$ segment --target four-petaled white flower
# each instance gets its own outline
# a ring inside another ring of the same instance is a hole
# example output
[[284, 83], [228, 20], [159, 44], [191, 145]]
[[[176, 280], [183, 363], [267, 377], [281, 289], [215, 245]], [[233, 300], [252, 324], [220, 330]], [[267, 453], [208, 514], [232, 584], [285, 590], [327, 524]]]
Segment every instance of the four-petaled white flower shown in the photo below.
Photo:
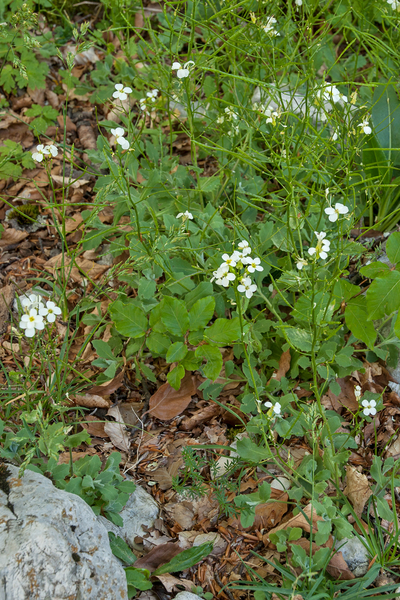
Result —
[[364, 407], [363, 412], [365, 416], [373, 415], [373, 417], [376, 413], [376, 401], [374, 400], [366, 400], [366, 399], [362, 401], [362, 406]]
[[51, 144], [46, 146], [45, 150], [47, 150], [47, 154], [49, 154], [54, 157], [56, 157], [58, 154], [58, 150], [56, 146], [52, 143]]
[[357, 401], [358, 401], [361, 396], [361, 392], [362, 392], [361, 386], [357, 385], [356, 385], [354, 389], [354, 391]]
[[45, 326], [43, 321], [43, 317], [39, 315], [36, 309], [31, 308], [27, 314], [22, 315], [20, 323], [20, 327], [25, 330], [25, 335], [28, 337], [33, 337], [35, 334], [35, 330], [43, 330]]
[[280, 415], [281, 413], [281, 405], [278, 401], [274, 404], [273, 405], [270, 401], [266, 401], [264, 404], [265, 407], [272, 409], [273, 413], [275, 413], [275, 415]]
[[56, 318], [56, 316], [61, 314], [61, 310], [55, 303], [51, 301], [47, 301], [46, 303], [46, 307], [43, 307], [39, 309], [39, 315], [42, 317], [46, 316], [48, 322], [51, 323], [55, 322]]
[[236, 120], [238, 119], [238, 115], [237, 114], [234, 110], [232, 106], [231, 106], [224, 108], [224, 112], [228, 115], [229, 120], [233, 119]]
[[304, 259], [303, 258], [299, 258], [297, 261], [296, 265], [299, 270], [303, 269], [304, 266], [307, 266], [308, 262]]
[[27, 296], [25, 295], [20, 297], [21, 306], [25, 309], [29, 309], [33, 308], [38, 311], [42, 308], [44, 307], [44, 305], [42, 301], [40, 296], [35, 294], [31, 294]]
[[323, 238], [327, 237], [325, 232], [314, 232], [318, 240], [316, 247], [311, 247], [307, 250], [310, 256], [316, 255], [316, 258], [327, 259], [327, 253], [330, 249], [330, 242]]
[[365, 134], [368, 135], [372, 133], [372, 130], [369, 124], [368, 120], [363, 120], [362, 123], [358, 124], [358, 127], [361, 127], [361, 131]]
[[246, 297], [250, 299], [253, 295], [256, 290], [257, 290], [257, 286], [256, 284], [252, 284], [250, 277], [246, 277], [242, 278], [241, 283], [237, 288], [239, 292], [244, 293], [245, 293]]
[[193, 220], [193, 215], [189, 211], [185, 211], [177, 214], [176, 218], [184, 218], [184, 220], [189, 219], [189, 220]]
[[243, 258], [242, 262], [247, 265], [247, 271], [250, 273], [254, 273], [255, 271], [259, 271], [261, 272], [265, 269], [260, 265], [261, 261], [258, 257], [254, 258], [254, 259], [248, 256], [244, 258]]
[[183, 66], [179, 63], [178, 62], [174, 62], [171, 68], [172, 70], [176, 70], [177, 72], [177, 76], [180, 80], [181, 79], [188, 77], [190, 73], [190, 68], [195, 65], [194, 61], [187, 61]]
[[224, 261], [221, 265], [221, 267], [227, 268], [232, 267], [236, 267], [237, 261], [236, 255], [234, 253], [230, 256], [229, 254], [225, 253], [221, 256]]
[[338, 220], [339, 215], [343, 215], [348, 213], [350, 209], [346, 206], [340, 203], [336, 203], [334, 208], [330, 206], [330, 207], [325, 208], [325, 212], [328, 216], [329, 214], [328, 218], [330, 222], [334, 222]]
[[114, 91], [113, 96], [114, 98], [118, 99], [122, 100], [121, 101], [126, 99], [128, 94], [132, 93], [132, 89], [129, 87], [125, 87], [121, 84], [116, 84], [115, 87], [116, 91]]
[[115, 136], [117, 144], [121, 145], [121, 146], [124, 150], [129, 149], [130, 145], [128, 140], [127, 140], [123, 137], [125, 134], [124, 129], [120, 127], [118, 127], [114, 129], [111, 129], [111, 133]]
[[58, 154], [58, 150], [56, 146], [52, 143], [49, 145], [44, 146], [43, 144], [39, 144], [36, 149], [36, 152], [32, 153], [32, 158], [37, 162], [42, 162], [45, 156], [47, 156], [51, 155], [52, 157], [56, 157]]
[[273, 37], [281, 35], [275, 30], [274, 25], [278, 21], [272, 16], [267, 19], [266, 25], [262, 26], [265, 33], [272, 37]]
[[246, 241], [248, 240], [242, 240], [238, 245], [238, 249], [239, 247], [243, 256], [247, 255], [251, 253], [251, 249], [249, 243]]
[[146, 93], [146, 97], [139, 100], [141, 110], [146, 111], [148, 108], [148, 103], [153, 103], [156, 101], [159, 89], [154, 89]]

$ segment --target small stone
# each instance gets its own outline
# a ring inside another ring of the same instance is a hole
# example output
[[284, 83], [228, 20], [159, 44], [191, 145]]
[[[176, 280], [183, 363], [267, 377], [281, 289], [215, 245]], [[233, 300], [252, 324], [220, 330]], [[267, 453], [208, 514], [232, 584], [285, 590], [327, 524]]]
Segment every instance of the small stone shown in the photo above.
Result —
[[362, 577], [367, 572], [370, 561], [370, 556], [368, 551], [361, 541], [355, 537], [353, 538], [344, 538], [341, 540], [336, 542], [335, 549], [341, 551], [344, 559], [350, 569], [356, 577]]
[[176, 595], [174, 600], [202, 600], [202, 598], [196, 594], [186, 591], [182, 591], [184, 592], [181, 592]]
[[277, 490], [285, 491], [291, 488], [291, 482], [288, 478], [284, 477], [276, 477], [271, 483], [271, 488], [273, 488]]

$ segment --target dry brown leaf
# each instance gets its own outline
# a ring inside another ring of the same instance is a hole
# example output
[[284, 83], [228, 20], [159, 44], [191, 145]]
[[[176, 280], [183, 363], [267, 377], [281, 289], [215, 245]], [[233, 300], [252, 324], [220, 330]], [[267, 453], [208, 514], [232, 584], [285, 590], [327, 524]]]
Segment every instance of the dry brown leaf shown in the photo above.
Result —
[[390, 445], [387, 450], [385, 456], [386, 458], [391, 457], [396, 457], [396, 458], [400, 456], [400, 436], [398, 436]]
[[[77, 460], [86, 456], [92, 456], [96, 454], [96, 450], [94, 448], [90, 448], [86, 451], [82, 452], [75, 452], [73, 451], [71, 452], [72, 456], [72, 461], [74, 462]], [[58, 460], [58, 464], [68, 464], [70, 461], [70, 453], [68, 452], [63, 452], [59, 454]]]
[[18, 230], [12, 228], [8, 228], [3, 231], [1, 235], [0, 242], [0, 247], [5, 248], [11, 245], [19, 244], [23, 240], [28, 237], [29, 234], [27, 232]]
[[336, 579], [343, 580], [351, 580], [355, 578], [354, 574], [350, 570], [346, 562], [343, 557], [342, 553], [339, 551], [332, 556], [326, 570], [330, 575]]
[[304, 512], [301, 512], [284, 523], [276, 527], [268, 532], [267, 536], [268, 540], [271, 534], [281, 530], [290, 527], [299, 527], [307, 532], [311, 532], [311, 516], [312, 518], [312, 529], [313, 533], [317, 533], [317, 521], [323, 520], [322, 516], [318, 516], [310, 503], [301, 510]]
[[87, 391], [88, 394], [95, 394], [100, 396], [104, 396], [108, 395], [112, 393], [116, 390], [122, 385], [124, 377], [124, 368], [121, 372], [112, 379], [100, 385], [94, 386]]
[[228, 524], [240, 530], [267, 529], [279, 523], [282, 517], [287, 511], [288, 494], [284, 491], [271, 488], [271, 497], [268, 502], [260, 504], [255, 508], [255, 520], [253, 525], [245, 529], [240, 525], [240, 518], [232, 518], [228, 519]]
[[184, 431], [191, 431], [195, 427], [200, 424], [206, 421], [210, 421], [213, 417], [217, 415], [221, 412], [221, 408], [216, 404], [211, 404], [197, 411], [190, 417], [185, 417], [182, 421], [180, 425], [180, 429]]
[[341, 390], [340, 394], [337, 397], [330, 389], [327, 394], [331, 402], [334, 409], [338, 410], [344, 407], [354, 412], [358, 410], [359, 406], [354, 391], [354, 385], [350, 377], [343, 378], [337, 378], [336, 381], [340, 386]]
[[100, 265], [89, 260], [77, 258], [75, 260], [76, 266], [70, 268], [71, 259], [67, 256], [59, 254], [50, 259], [44, 264], [44, 268], [53, 274], [55, 274], [57, 269], [61, 269], [63, 266], [65, 277], [78, 283], [82, 283], [85, 276], [91, 279], [96, 279], [109, 268], [107, 265]]
[[278, 371], [272, 375], [272, 378], [278, 380], [276, 381], [280, 381], [286, 374], [290, 367], [291, 362], [291, 358], [290, 349], [289, 349], [282, 353], [282, 354], [280, 358], [279, 363]]
[[[182, 503], [176, 502], [172, 502], [163, 506], [164, 510], [171, 519], [179, 524], [180, 527], [184, 530], [191, 530], [195, 522], [193, 509], [190, 508]], [[190, 504], [188, 501], [186, 504]]]
[[129, 434], [124, 423], [123, 422], [117, 407], [112, 407], [118, 410], [114, 412], [114, 416], [119, 413], [118, 422], [109, 422], [105, 423], [104, 428], [105, 433], [107, 434], [114, 446], [121, 450], [128, 452], [130, 447], [131, 442], [129, 438]]
[[155, 547], [146, 555], [136, 561], [135, 562], [135, 568], [142, 568], [147, 569], [151, 572], [155, 570], [162, 565], [170, 561], [171, 559], [182, 551], [178, 543], [169, 542]]
[[349, 499], [357, 516], [360, 518], [366, 503], [372, 492], [366, 475], [359, 472], [355, 467], [348, 465], [346, 468], [347, 484], [344, 493]]
[[76, 230], [83, 221], [83, 219], [80, 213], [76, 213], [73, 215], [65, 220], [65, 229], [66, 233], [69, 233]]
[[172, 478], [168, 470], [164, 467], [160, 467], [151, 473], [151, 479], [159, 484], [159, 488], [164, 491], [172, 488]]
[[77, 406], [82, 406], [88, 408], [110, 408], [111, 402], [105, 399], [98, 395], [94, 394], [89, 394], [87, 393], [83, 395], [77, 395], [69, 397]]
[[170, 574], [164, 574], [156, 576], [163, 585], [168, 592], [176, 591], [175, 590], [176, 587], [180, 592], [182, 587], [187, 591], [191, 591], [194, 586], [192, 581], [187, 580], [183, 579], [179, 579]]
[[192, 400], [192, 396], [196, 393], [195, 377], [188, 371], [181, 382], [180, 388], [177, 392], [168, 382], [162, 385], [151, 397], [149, 403], [149, 411], [153, 417], [163, 420], [169, 420], [182, 413]]
[[0, 289], [0, 333], [2, 333], [7, 329], [7, 325], [9, 317], [10, 308], [13, 302], [15, 294], [15, 287], [12, 285], [6, 285]]
[[90, 125], [82, 125], [78, 127], [78, 133], [79, 139], [83, 148], [88, 149], [97, 149], [96, 137], [95, 133], [93, 129]]
[[94, 437], [106, 438], [109, 436], [105, 432], [104, 427], [105, 423], [99, 419], [92, 415], [85, 416], [86, 422], [80, 422], [80, 424], [90, 435]]

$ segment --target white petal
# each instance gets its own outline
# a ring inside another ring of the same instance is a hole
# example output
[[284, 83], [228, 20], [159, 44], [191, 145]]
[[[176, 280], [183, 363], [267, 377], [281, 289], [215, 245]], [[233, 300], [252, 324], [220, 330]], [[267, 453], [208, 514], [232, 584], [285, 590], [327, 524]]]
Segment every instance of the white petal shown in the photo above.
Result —
[[313, 256], [316, 252], [316, 248], [312, 247], [308, 249], [308, 251], [309, 255]]
[[119, 91], [123, 89], [123, 85], [121, 84], [115, 84], [115, 89]]
[[174, 62], [172, 65], [171, 69], [174, 70], [181, 69], [181, 64], [178, 62]]
[[320, 259], [321, 257], [324, 261], [327, 257], [328, 256], [326, 252], [322, 251], [320, 253]]
[[334, 211], [332, 215], [331, 213], [328, 218], [330, 222], [336, 222], [338, 218], [338, 214]]
[[35, 329], [34, 328], [32, 329], [26, 329], [25, 332], [26, 337], [34, 337], [35, 333]]
[[51, 323], [54, 322], [55, 322], [56, 318], [54, 314], [51, 313], [47, 315], [47, 321]]

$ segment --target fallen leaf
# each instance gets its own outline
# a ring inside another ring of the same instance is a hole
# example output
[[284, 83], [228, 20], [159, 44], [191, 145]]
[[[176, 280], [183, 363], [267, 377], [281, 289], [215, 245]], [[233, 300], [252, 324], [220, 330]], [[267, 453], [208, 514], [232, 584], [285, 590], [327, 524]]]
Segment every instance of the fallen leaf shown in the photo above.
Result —
[[55, 275], [57, 270], [63, 268], [64, 272], [66, 278], [78, 283], [82, 283], [84, 278], [87, 277], [91, 279], [96, 279], [109, 268], [107, 265], [100, 265], [92, 261], [84, 259], [76, 258], [75, 261], [76, 266], [70, 267], [71, 260], [68, 256], [64, 256], [60, 253], [49, 260], [43, 265], [45, 269]]
[[366, 475], [359, 472], [355, 467], [348, 465], [346, 468], [346, 472], [347, 484], [344, 493], [349, 499], [358, 518], [360, 518], [366, 503], [372, 492]]
[[121, 372], [112, 379], [98, 386], [94, 386], [87, 391], [88, 394], [95, 394], [101, 396], [105, 396], [110, 394], [117, 390], [121, 386], [123, 382], [124, 376], [124, 368]]
[[180, 429], [184, 431], [191, 431], [195, 427], [200, 424], [206, 421], [210, 421], [213, 417], [218, 415], [221, 411], [221, 407], [216, 404], [211, 404], [197, 411], [190, 417], [185, 417], [182, 421], [180, 425]]
[[244, 529], [240, 523], [240, 518], [235, 517], [228, 520], [228, 524], [238, 529], [247, 531], [257, 529], [267, 529], [279, 523], [281, 519], [288, 509], [287, 504], [288, 498], [288, 494], [284, 491], [271, 488], [271, 497], [268, 502], [257, 505], [255, 509], [255, 520], [252, 526]]
[[178, 543], [169, 542], [155, 547], [146, 555], [136, 561], [135, 562], [135, 568], [142, 568], [147, 569], [151, 572], [155, 570], [162, 565], [168, 563], [171, 559], [182, 551]]
[[105, 423], [99, 419], [92, 415], [87, 415], [84, 419], [88, 422], [80, 422], [80, 424], [90, 435], [94, 437], [107, 438], [108, 436], [105, 431], [104, 428]]
[[75, 214], [65, 220], [65, 229], [66, 233], [69, 233], [76, 230], [83, 221], [83, 219], [80, 213], [75, 213]]
[[350, 580], [355, 578], [354, 574], [350, 570], [346, 562], [343, 557], [342, 553], [339, 551], [333, 555], [328, 564], [326, 569], [329, 574], [336, 579], [343, 580]]
[[169, 420], [177, 416], [182, 413], [192, 400], [192, 396], [196, 393], [195, 378], [190, 372], [187, 372], [181, 383], [180, 389], [177, 392], [168, 382], [162, 385], [151, 397], [149, 403], [149, 411], [151, 415], [161, 420]]
[[97, 149], [96, 136], [93, 129], [90, 125], [82, 125], [78, 127], [78, 133], [79, 139], [83, 148], [88, 149]]
[[129, 437], [129, 434], [124, 424], [120, 422], [110, 422], [105, 423], [104, 428], [105, 433], [107, 434], [114, 446], [121, 450], [128, 452], [131, 444]]
[[29, 235], [27, 232], [18, 230], [12, 228], [4, 229], [1, 234], [0, 241], [0, 247], [5, 248], [11, 245], [19, 244], [23, 240]]
[[286, 374], [290, 367], [291, 362], [291, 358], [290, 349], [286, 350], [288, 351], [283, 352], [280, 358], [277, 372], [272, 375], [272, 378], [278, 380], [276, 381], [280, 381]]
[[71, 396], [70, 399], [78, 406], [82, 406], [88, 408], [110, 408], [111, 402], [105, 399], [98, 395], [92, 394], [88, 394], [83, 395], [79, 395]]
[[271, 534], [281, 530], [290, 527], [299, 527], [307, 532], [311, 532], [311, 516], [312, 518], [312, 529], [313, 533], [317, 533], [317, 521], [323, 520], [323, 517], [317, 515], [315, 510], [312, 507], [311, 503], [301, 509], [304, 512], [301, 512], [284, 523], [276, 527], [268, 532], [267, 536], [269, 540]]
[[176, 502], [172, 502], [163, 506], [163, 509], [172, 520], [178, 523], [182, 530], [190, 530], [193, 526], [195, 522], [194, 515], [194, 511], [190, 508], [182, 503]]
[[7, 325], [9, 317], [10, 308], [13, 302], [15, 295], [15, 287], [12, 285], [6, 285], [0, 289], [0, 333], [2, 333], [7, 329]]
[[156, 577], [163, 585], [165, 589], [169, 592], [175, 591], [176, 587], [180, 592], [182, 587], [187, 591], [191, 591], [194, 586], [193, 582], [183, 579], [179, 579], [170, 574], [164, 574], [162, 575], [157, 575]]
[[151, 479], [159, 484], [159, 488], [164, 491], [165, 491], [171, 488], [173, 483], [172, 478], [168, 471], [165, 467], [160, 467], [151, 473]]
[[387, 450], [385, 456], [386, 458], [391, 457], [400, 457], [400, 436], [398, 436], [390, 445]]
[[334, 394], [330, 389], [327, 394], [331, 402], [334, 409], [338, 410], [344, 407], [354, 412], [358, 410], [359, 406], [354, 391], [354, 385], [350, 377], [343, 378], [337, 378], [336, 381], [339, 385], [342, 390], [338, 396]]
[[[90, 448], [86, 451], [82, 452], [72, 452], [72, 461], [74, 462], [77, 460], [86, 456], [92, 456], [96, 454], [96, 450], [94, 448]], [[58, 464], [68, 464], [70, 461], [70, 453], [68, 452], [63, 452], [59, 454], [58, 460]]]

